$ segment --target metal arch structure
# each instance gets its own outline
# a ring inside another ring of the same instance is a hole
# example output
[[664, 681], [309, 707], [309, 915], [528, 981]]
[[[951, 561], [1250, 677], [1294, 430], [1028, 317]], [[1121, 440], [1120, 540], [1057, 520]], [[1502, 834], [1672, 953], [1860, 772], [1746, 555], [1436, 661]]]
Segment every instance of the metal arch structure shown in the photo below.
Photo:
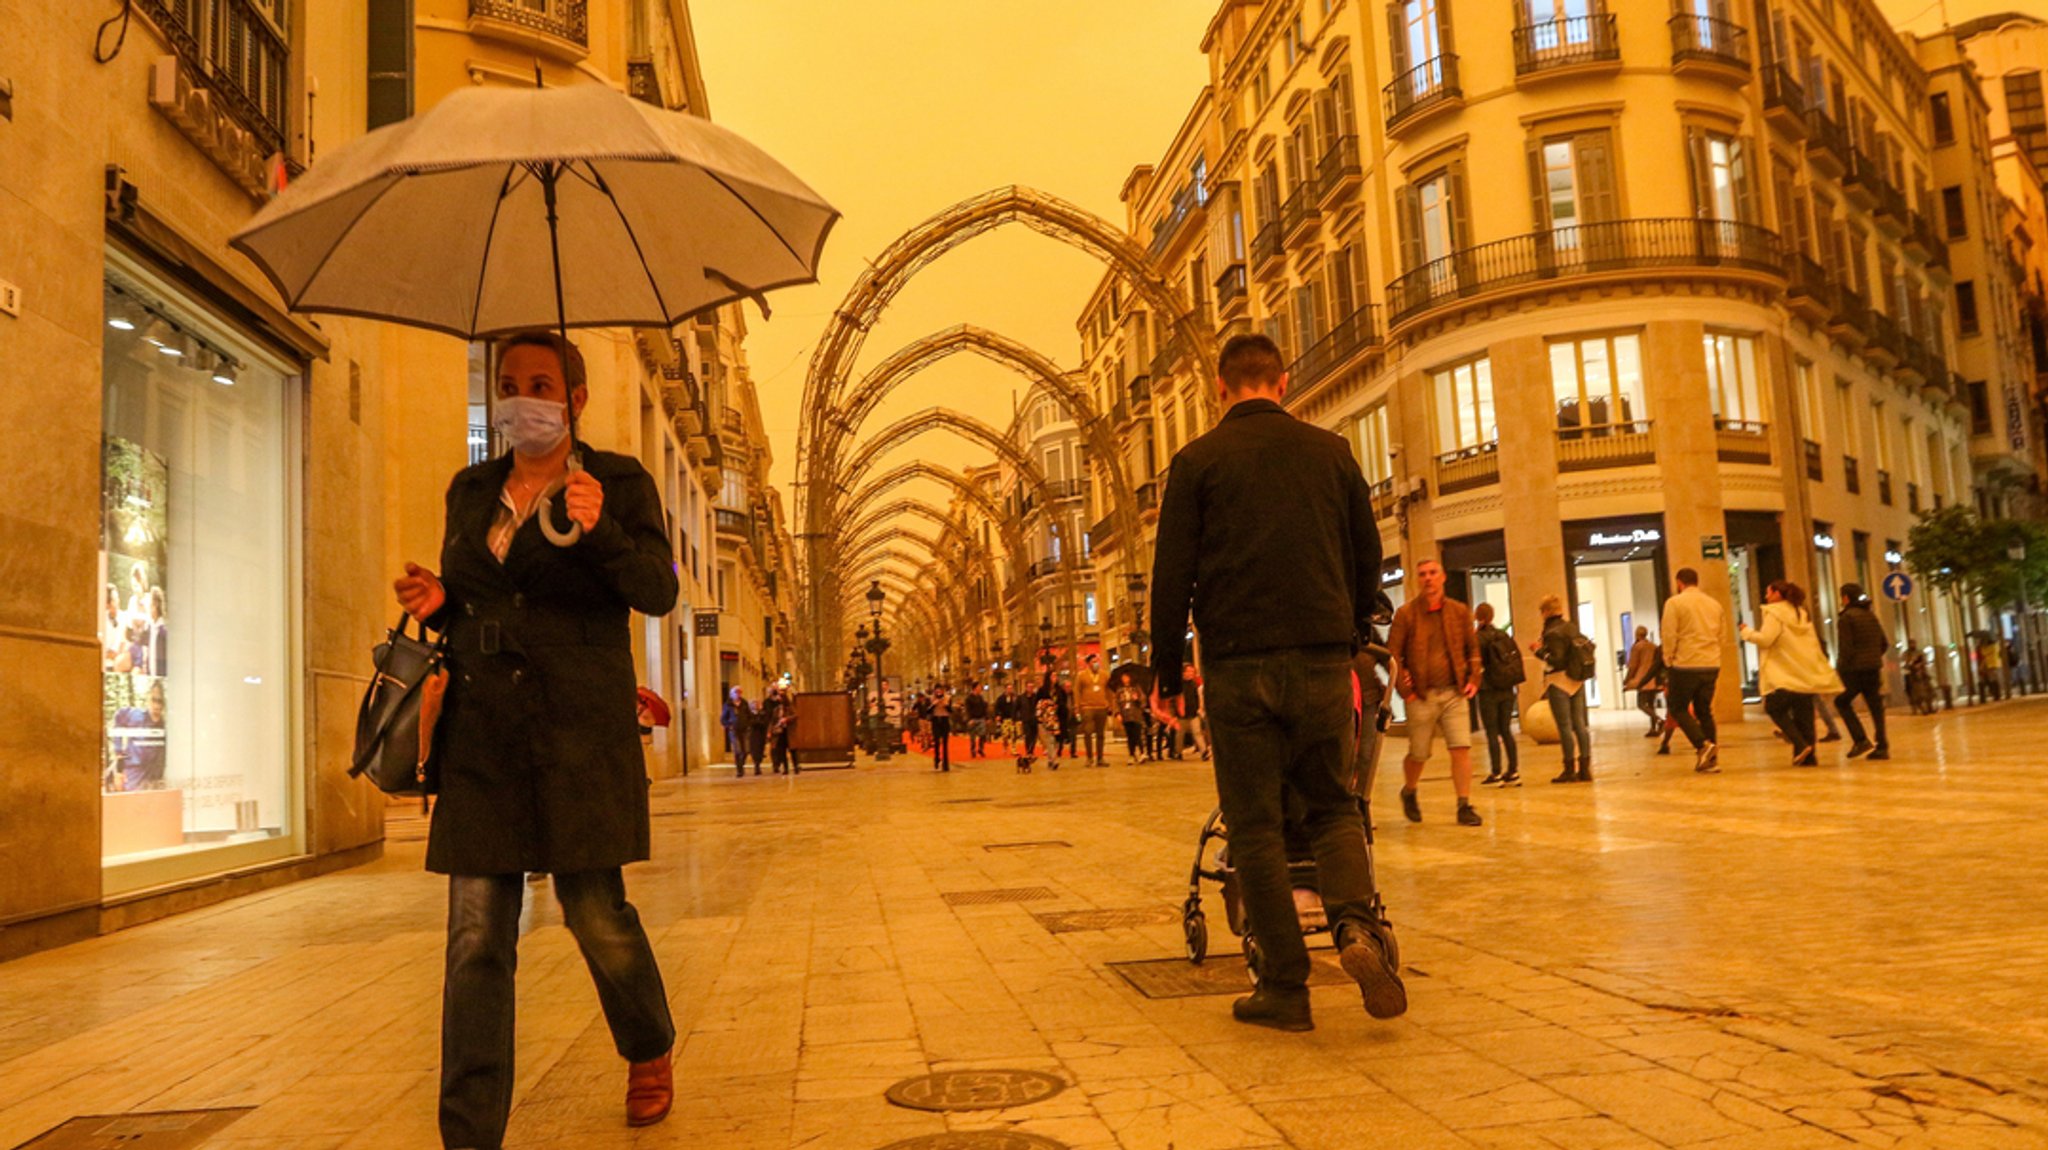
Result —
[[[838, 629], [838, 620], [828, 618], [830, 591], [823, 585], [831, 568], [831, 533], [838, 494], [839, 448], [820, 450], [830, 438], [848, 378], [870, 330], [903, 287], [923, 269], [963, 243], [996, 228], [1017, 223], [1083, 251], [1118, 271], [1156, 315], [1168, 317], [1192, 363], [1204, 365], [1216, 362], [1216, 336], [1153, 263], [1148, 251], [1123, 229], [1059, 197], [1025, 187], [1008, 186], [953, 204], [903, 234], [858, 278], [829, 321], [807, 371], [798, 452], [798, 491], [807, 598], [805, 614], [810, 643], [807, 677], [815, 687], [831, 674], [823, 640], [828, 629]], [[1197, 389], [1212, 422], [1217, 414], [1217, 399], [1206, 387]]]
[[[838, 515], [844, 521], [860, 515], [873, 503], [906, 484], [921, 479], [933, 481], [947, 487], [971, 503], [1001, 531], [1004, 549], [1016, 564], [1023, 564], [1028, 553], [1021, 525], [996, 501], [964, 474], [923, 460], [918, 460], [900, 465], [872, 479], [850, 495]], [[1019, 595], [1013, 623], [1019, 636], [1029, 623], [1023, 598]]]
[[[927, 503], [909, 499], [899, 499], [869, 510], [854, 521], [844, 534], [851, 539], [859, 539], [906, 516], [923, 519], [940, 527], [939, 543], [943, 546], [957, 540], [963, 553], [963, 560], [958, 573], [963, 580], [970, 579], [973, 569], [978, 568], [994, 576], [997, 572], [994, 553], [977, 538], [960, 519], [949, 516]], [[866, 561], [863, 552], [843, 550], [838, 557], [841, 563], [842, 603], [850, 602], [860, 583], [860, 565]], [[963, 604], [962, 617], [973, 618], [972, 604]]]

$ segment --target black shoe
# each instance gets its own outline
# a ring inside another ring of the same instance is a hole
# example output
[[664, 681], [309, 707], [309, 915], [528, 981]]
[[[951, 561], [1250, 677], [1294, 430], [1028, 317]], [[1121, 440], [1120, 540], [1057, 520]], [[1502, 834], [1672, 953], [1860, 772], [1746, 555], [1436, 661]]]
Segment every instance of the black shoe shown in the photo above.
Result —
[[1459, 825], [1475, 827], [1483, 825], [1483, 821], [1474, 808], [1467, 802], [1461, 802], [1457, 808], [1456, 820]]
[[1501, 784], [1504, 777], [1501, 771], [1497, 768], [1482, 780], [1480, 785], [1485, 786], [1491, 786]]
[[1654, 753], [1660, 756], [1669, 756], [1671, 752], [1668, 740], [1661, 744]]
[[1718, 773], [1718, 745], [1712, 741], [1706, 741], [1697, 749], [1695, 771], [1701, 773]]
[[1285, 992], [1261, 985], [1250, 996], [1233, 1001], [1232, 1014], [1238, 1021], [1288, 1032], [1306, 1032], [1314, 1029], [1307, 987]]
[[1573, 781], [1583, 783], [1591, 781], [1590, 768], [1590, 757], [1580, 759]]
[[1373, 1018], [1386, 1019], [1402, 1015], [1407, 1008], [1406, 988], [1380, 937], [1368, 930], [1354, 929], [1347, 932], [1340, 954], [1341, 967], [1359, 985], [1366, 1010]]
[[1499, 785], [1503, 788], [1522, 786], [1522, 780], [1517, 769], [1511, 768], [1508, 772], [1502, 775]]
[[1838, 733], [1832, 732], [1816, 740], [1820, 743], [1824, 743], [1842, 741], [1842, 736]]
[[1648, 738], [1656, 738], [1661, 734], [1661, 730], [1653, 728], [1652, 730], [1646, 731], [1643, 737]]
[[1868, 753], [1866, 757], [1866, 761], [1885, 761], [1891, 758], [1888, 747], [1882, 746], [1878, 746]]
[[1857, 740], [1847, 752], [1847, 758], [1854, 759], [1869, 753], [1874, 750], [1873, 745], [1867, 741]]
[[1418, 798], [1415, 791], [1404, 789], [1400, 793], [1402, 807], [1405, 815], [1410, 822], [1418, 823], [1422, 821], [1422, 814]]
[[1817, 751], [1815, 747], [1810, 746], [1794, 754], [1791, 765], [1798, 766], [1817, 766]]
[[1576, 781], [1576, 772], [1572, 764], [1566, 763], [1561, 773], [1550, 780], [1551, 784], [1567, 784]]

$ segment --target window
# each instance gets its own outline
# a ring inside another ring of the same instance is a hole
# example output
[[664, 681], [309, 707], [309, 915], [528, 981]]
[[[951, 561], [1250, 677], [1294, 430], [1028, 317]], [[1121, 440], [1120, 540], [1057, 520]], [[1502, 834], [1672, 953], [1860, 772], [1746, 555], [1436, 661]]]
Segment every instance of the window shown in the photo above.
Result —
[[1583, 429], [1600, 435], [1614, 429], [1639, 430], [1631, 425], [1645, 418], [1639, 339], [1633, 333], [1561, 340], [1550, 343], [1549, 352], [1557, 427], [1575, 439]]
[[1755, 345], [1752, 337], [1709, 331], [1703, 339], [1710, 396], [1717, 421], [1724, 423], [1760, 424], [1764, 422], [1757, 381]]
[[1354, 424], [1355, 442], [1363, 474], [1368, 482], [1375, 485], [1392, 479], [1392, 460], [1386, 407], [1381, 405], [1368, 410]]
[[1439, 452], [1446, 454], [1497, 442], [1498, 430], [1493, 398], [1489, 358], [1482, 356], [1433, 372]]
[[1966, 238], [1968, 231], [1965, 204], [1961, 186], [1948, 186], [1941, 190], [1941, 202], [1947, 236], [1952, 239]]
[[2044, 108], [2043, 84], [2038, 70], [2008, 72], [2003, 79], [2011, 132], [2039, 171], [2048, 171], [2048, 108]]
[[1307, 51], [1307, 45], [1302, 16], [1298, 11], [1293, 21], [1288, 28], [1285, 40], [1285, 57], [1287, 67], [1291, 69]]
[[1799, 418], [1804, 438], [1818, 444], [1825, 443], [1822, 397], [1819, 390], [1818, 373], [1811, 362], [1797, 358], [1794, 365]]
[[728, 510], [744, 510], [748, 507], [746, 478], [744, 470], [727, 467], [721, 471], [721, 486], [718, 499], [718, 506]]
[[1948, 93], [1935, 93], [1930, 98], [1930, 106], [1934, 143], [1939, 146], [1954, 143], [1954, 126]]
[[1874, 442], [1875, 466], [1882, 471], [1889, 472], [1892, 468], [1891, 437], [1889, 429], [1889, 422], [1886, 416], [1886, 405], [1882, 400], [1872, 404], [1872, 424], [1875, 436]]
[[365, 98], [367, 129], [374, 129], [410, 118], [414, 110], [412, 58], [414, 20], [411, 0], [369, 0], [367, 11], [367, 33], [365, 44], [367, 75]]
[[[1406, 0], [1398, 7], [1400, 26], [1399, 45], [1404, 48], [1406, 66], [1412, 67], [1434, 60], [1443, 54], [1443, 29], [1437, 0]], [[1417, 90], [1428, 91], [1434, 84]]]
[[[1464, 176], [1457, 168], [1445, 168], [1423, 177], [1404, 189], [1399, 201], [1402, 250], [1404, 267], [1410, 270], [1443, 261], [1461, 245], [1468, 230], [1465, 214]], [[1447, 263], [1438, 267], [1434, 280], [1446, 281], [1453, 273]]]
[[1537, 230], [1550, 233], [1552, 248], [1561, 251], [1575, 250], [1581, 246], [1578, 225], [1609, 221], [1618, 217], [1611, 161], [1611, 139], [1609, 131], [1602, 130], [1545, 138], [1530, 151], [1530, 171]]
[[1958, 332], [1964, 336], [1973, 336], [1978, 334], [1980, 330], [1977, 306], [1973, 281], [1958, 281], [1954, 286], [1957, 311]]
[[1838, 376], [1836, 382], [1839, 421], [1844, 430], [1843, 450], [1846, 456], [1855, 457], [1860, 454], [1860, 425], [1853, 387], [1849, 381]]
[[1967, 385], [1969, 404], [1971, 415], [1971, 435], [1988, 435], [1992, 433], [1993, 423], [1988, 398], [1988, 390], [1986, 382], [1982, 380], [1971, 380]]
[[1695, 189], [1695, 209], [1700, 218], [1756, 223], [1751, 184], [1750, 161], [1745, 140], [1741, 137], [1695, 128], [1689, 130], [1689, 155]]
[[1271, 85], [1269, 64], [1262, 62], [1253, 77], [1252, 90], [1252, 97], [1255, 108], [1262, 109], [1271, 98]]

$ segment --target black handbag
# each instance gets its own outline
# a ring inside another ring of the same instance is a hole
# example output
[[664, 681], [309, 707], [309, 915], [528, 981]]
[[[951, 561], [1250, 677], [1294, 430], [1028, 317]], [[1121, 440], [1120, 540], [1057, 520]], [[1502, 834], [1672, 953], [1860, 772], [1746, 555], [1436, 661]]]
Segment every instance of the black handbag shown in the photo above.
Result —
[[403, 615], [374, 652], [375, 672], [359, 707], [350, 777], [367, 776], [380, 790], [393, 795], [428, 795], [437, 789], [430, 767], [434, 717], [438, 715], [440, 693], [446, 682], [446, 636], [429, 640], [424, 623], [417, 626], [417, 637], [406, 633], [407, 616]]

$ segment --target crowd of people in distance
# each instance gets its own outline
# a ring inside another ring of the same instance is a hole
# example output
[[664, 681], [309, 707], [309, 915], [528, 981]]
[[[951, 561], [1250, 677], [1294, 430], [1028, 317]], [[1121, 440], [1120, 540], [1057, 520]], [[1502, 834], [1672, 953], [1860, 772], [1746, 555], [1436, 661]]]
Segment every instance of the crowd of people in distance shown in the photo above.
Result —
[[790, 729], [796, 718], [793, 695], [785, 686], [777, 685], [768, 689], [757, 704], [748, 700], [740, 686], [730, 688], [721, 712], [721, 723], [737, 777], [745, 777], [749, 760], [753, 766], [753, 774], [759, 777], [764, 759], [771, 764], [774, 775], [793, 773], [798, 769], [790, 748]]

